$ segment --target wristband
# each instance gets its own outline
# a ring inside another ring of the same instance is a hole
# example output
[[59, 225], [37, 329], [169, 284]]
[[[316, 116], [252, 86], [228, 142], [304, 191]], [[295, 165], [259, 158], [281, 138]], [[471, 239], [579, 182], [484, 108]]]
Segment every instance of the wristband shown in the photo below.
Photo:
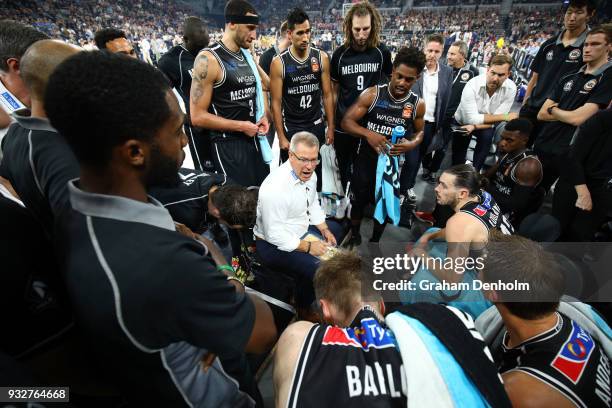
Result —
[[225, 264], [226, 265], [217, 265], [216, 267], [217, 271], [221, 271], [225, 270], [229, 271], [233, 273], [235, 272], [233, 268], [229, 265]]
[[231, 277], [227, 277], [227, 281], [229, 281], [233, 280], [238, 282], [244, 287], [245, 287], [245, 283], [242, 280], [235, 276], [229, 276]]

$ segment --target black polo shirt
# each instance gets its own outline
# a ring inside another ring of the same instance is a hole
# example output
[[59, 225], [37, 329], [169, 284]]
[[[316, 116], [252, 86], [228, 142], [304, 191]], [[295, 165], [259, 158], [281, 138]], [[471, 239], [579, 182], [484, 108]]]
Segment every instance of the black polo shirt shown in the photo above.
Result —
[[72, 209], [61, 238], [67, 243], [65, 279], [76, 313], [77, 322], [90, 342], [92, 354], [110, 379], [118, 384], [132, 406], [179, 407], [183, 406], [212, 407], [240, 407], [253, 406], [253, 401], [238, 389], [237, 383], [226, 374], [218, 359], [207, 371], [202, 370], [201, 360], [208, 351], [222, 358], [241, 356], [252, 331], [255, 317], [254, 306], [245, 294], [237, 293], [235, 289], [216, 268], [203, 245], [178, 233], [168, 211], [152, 197], [148, 204], [122, 197], [88, 193], [79, 189], [76, 179], [69, 184]]
[[453, 78], [451, 94], [444, 117], [446, 125], [450, 126], [450, 122], [454, 117], [454, 115], [461, 101], [461, 96], [464, 88], [468, 81], [479, 75], [479, 69], [466, 62], [466, 64], [461, 68], [453, 68], [452, 80]]
[[168, 211], [174, 220], [185, 225], [195, 232], [200, 233], [204, 231], [207, 223], [212, 220], [208, 220], [208, 193], [211, 187], [218, 185], [224, 185], [227, 179], [224, 174], [212, 173], [205, 172], [184, 168], [179, 169], [180, 182], [174, 187], [157, 187], [150, 189], [149, 194], [159, 200]]
[[587, 28], [576, 40], [573, 44], [565, 47], [562, 41], [564, 30], [557, 36], [551, 38], [544, 42], [538, 51], [530, 67], [533, 72], [538, 74], [538, 81], [526, 103], [527, 108], [537, 114], [543, 104], [552, 93], [560, 78], [568, 74], [576, 71], [583, 65], [582, 52], [583, 45], [588, 31]]
[[158, 68], [164, 73], [171, 83], [173, 87], [177, 89], [184, 102], [187, 112], [189, 112], [189, 100], [195, 56], [182, 46], [178, 45], [173, 47], [165, 54], [161, 57], [158, 63]]
[[17, 121], [10, 128], [2, 143], [3, 159], [0, 165], [0, 175], [8, 179], [11, 183], [23, 202], [41, 224], [50, 237], [53, 233], [55, 217], [70, 207], [67, 189], [67, 182], [79, 176], [80, 172], [78, 163], [72, 151], [66, 143], [64, 138], [53, 128], [47, 119], [27, 116], [20, 114], [13, 114]]
[[278, 47], [274, 46], [268, 49], [260, 56], [259, 61], [259, 65], [269, 77], [270, 74], [272, 59], [278, 54], [277, 52], [277, 48]]
[[[586, 64], [578, 72], [562, 77], [549, 98], [558, 103], [558, 108], [568, 111], [572, 111], [588, 103], [598, 104], [600, 108], [606, 108], [612, 98], [612, 63], [610, 61], [591, 74], [585, 74]], [[535, 150], [538, 155], [549, 156], [556, 156], [563, 153], [568, 149], [573, 136], [577, 131], [577, 127], [560, 121], [545, 122], [535, 141]]]

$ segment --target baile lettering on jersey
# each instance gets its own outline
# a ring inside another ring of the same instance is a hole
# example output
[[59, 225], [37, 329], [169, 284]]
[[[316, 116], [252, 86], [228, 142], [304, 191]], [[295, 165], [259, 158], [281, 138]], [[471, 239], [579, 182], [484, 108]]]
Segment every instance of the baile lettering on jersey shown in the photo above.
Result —
[[303, 61], [293, 55], [290, 48], [285, 51], [278, 56], [282, 64], [283, 87], [282, 108], [284, 121], [287, 128], [309, 128], [313, 126], [314, 122], [322, 118], [322, 87], [321, 83], [322, 71], [321, 51], [311, 46], [308, 55]]
[[[226, 48], [222, 42], [217, 42], [207, 50], [216, 58], [221, 68], [222, 74], [222, 79], [213, 85], [213, 92], [209, 112], [218, 116], [231, 120], [255, 122], [256, 96], [256, 77], [241, 51], [237, 53]], [[241, 132], [224, 132], [222, 137], [246, 137]], [[210, 135], [215, 137], [216, 132]]]
[[361, 406], [374, 408], [383, 407], [406, 407], [407, 384], [400, 355], [390, 331], [384, 324], [380, 323], [372, 311], [364, 309], [358, 313], [350, 327], [344, 328], [328, 325], [314, 325], [306, 337], [298, 361], [289, 396], [289, 406], [302, 407], [310, 407], [314, 406], [327, 407]]

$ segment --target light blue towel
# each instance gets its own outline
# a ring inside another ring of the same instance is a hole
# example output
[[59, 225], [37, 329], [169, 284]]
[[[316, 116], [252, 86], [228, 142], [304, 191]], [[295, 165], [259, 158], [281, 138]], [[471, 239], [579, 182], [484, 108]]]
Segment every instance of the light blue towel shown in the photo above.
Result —
[[388, 216], [393, 224], [397, 226], [400, 220], [400, 204], [399, 181], [399, 169], [397, 157], [392, 157], [386, 154], [380, 153], [378, 159], [376, 174], [375, 197], [375, 208], [374, 217], [379, 223], [383, 224]]
[[[241, 49], [242, 52], [246, 60], [253, 72], [256, 80], [256, 105], [255, 114], [256, 122], [259, 122], [265, 114], [265, 109], [263, 89], [257, 66], [249, 50], [245, 49]], [[265, 163], [268, 164], [272, 162], [272, 151], [266, 135], [258, 135], [259, 144], [261, 148], [262, 157]]]
[[419, 321], [403, 314], [400, 314], [403, 319], [407, 321], [421, 339], [427, 345], [431, 356], [437, 365], [450, 393], [456, 407], [488, 407], [490, 406], [484, 397], [467, 376], [464, 371], [449, 351], [429, 329]]

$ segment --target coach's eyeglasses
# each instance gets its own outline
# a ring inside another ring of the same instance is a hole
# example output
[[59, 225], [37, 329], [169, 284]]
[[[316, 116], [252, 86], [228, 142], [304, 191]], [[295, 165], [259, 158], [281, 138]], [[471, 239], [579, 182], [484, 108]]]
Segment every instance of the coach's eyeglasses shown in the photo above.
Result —
[[320, 164], [320, 160], [316, 159], [309, 159], [303, 158], [297, 155], [293, 152], [290, 152], [298, 161], [305, 165], [310, 164], [317, 166], [316, 165]]

